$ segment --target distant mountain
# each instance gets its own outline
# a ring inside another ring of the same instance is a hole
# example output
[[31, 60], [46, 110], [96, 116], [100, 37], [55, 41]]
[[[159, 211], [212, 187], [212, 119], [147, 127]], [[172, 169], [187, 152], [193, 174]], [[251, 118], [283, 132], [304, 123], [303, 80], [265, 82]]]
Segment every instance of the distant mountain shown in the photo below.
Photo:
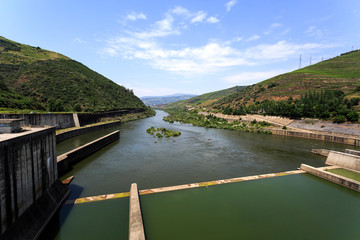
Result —
[[245, 86], [236, 86], [231, 88], [214, 92], [212, 92], [193, 97], [192, 98], [181, 101], [175, 102], [168, 105], [165, 107], [170, 108], [183, 107], [187, 105], [196, 106], [200, 105], [202, 106], [206, 106], [224, 97], [228, 96], [241, 90], [245, 88]]
[[148, 106], [160, 105], [169, 104], [174, 102], [183, 100], [191, 98], [198, 95], [188, 94], [184, 94], [178, 93], [180, 94], [176, 94], [164, 96], [149, 96], [141, 97], [140, 99]]
[[144, 108], [146, 107], [140, 99], [134, 95], [132, 91], [115, 83], [78, 62], [58, 53], [22, 44], [0, 37], [0, 108], [11, 109], [22, 109], [55, 111], [106, 111], [117, 110], [127, 108]]

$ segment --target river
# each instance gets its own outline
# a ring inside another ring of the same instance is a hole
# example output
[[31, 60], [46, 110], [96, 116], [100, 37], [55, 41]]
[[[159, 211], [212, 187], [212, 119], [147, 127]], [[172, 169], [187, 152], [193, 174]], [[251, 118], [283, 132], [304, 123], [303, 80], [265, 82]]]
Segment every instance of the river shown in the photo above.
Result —
[[[149, 118], [126, 123], [116, 128], [104, 130], [67, 140], [59, 144], [58, 151], [62, 152], [67, 148], [72, 148], [71, 144], [78, 145], [116, 129], [120, 129], [120, 139], [74, 166], [73, 170], [62, 177], [76, 176], [70, 187], [72, 191], [72, 198], [129, 191], [130, 184], [134, 182], [138, 184], [139, 189], [143, 189], [221, 179], [298, 169], [302, 162], [316, 167], [324, 165], [325, 158], [311, 153], [312, 148], [321, 148], [343, 150], [348, 146], [329, 142], [280, 136], [259, 134], [219, 129], [208, 129], [201, 127], [195, 127], [189, 124], [169, 123], [162, 120], [166, 113], [158, 110], [156, 116]], [[146, 129], [152, 127], [160, 127], [182, 132], [180, 137], [158, 139], [147, 133]]]
[[[312, 148], [323, 148], [344, 151], [344, 148], [357, 149], [350, 146], [329, 142], [281, 136], [259, 134], [219, 129], [208, 129], [201, 127], [195, 127], [189, 124], [167, 123], [161, 119], [168, 114], [158, 110], [156, 116], [126, 123], [118, 127], [80, 136], [66, 140], [57, 146], [58, 153], [65, 152], [114, 130], [120, 130], [120, 140], [113, 143], [75, 165], [71, 171], [61, 178], [75, 176], [74, 180], [70, 186], [71, 192], [70, 199], [81, 197], [113, 193], [128, 192], [131, 183], [136, 182], [139, 189], [143, 189], [230, 178], [299, 169], [301, 162], [315, 167], [324, 166], [325, 158], [311, 153]], [[64, 206], [60, 215], [60, 222], [61, 228], [57, 239], [67, 239], [60, 237], [65, 235], [69, 228], [69, 220], [65, 218], [70, 215], [74, 219], [74, 212], [78, 211], [82, 214], [93, 214], [85, 207], [76, 207]], [[147, 133], [146, 129], [151, 127], [166, 128], [181, 132], [181, 136], [168, 138], [158, 139]], [[108, 205], [118, 201], [122, 207], [120, 211], [127, 215], [127, 200], [108, 200]], [[107, 214], [98, 218], [109, 219], [111, 214], [110, 207]], [[97, 211], [95, 206], [100, 206], [105, 203], [95, 203], [92, 211]], [[126, 222], [128, 217], [123, 217], [121, 221]], [[70, 225], [79, 221], [73, 219]], [[119, 222], [118, 215], [114, 219]]]

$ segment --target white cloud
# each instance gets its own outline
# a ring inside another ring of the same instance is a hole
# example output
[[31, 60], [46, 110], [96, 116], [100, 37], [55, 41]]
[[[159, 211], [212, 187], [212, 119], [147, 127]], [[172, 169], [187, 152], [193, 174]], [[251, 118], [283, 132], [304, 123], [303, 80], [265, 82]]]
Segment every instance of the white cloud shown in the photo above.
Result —
[[192, 15], [191, 14], [190, 11], [180, 6], [175, 7], [172, 11], [171, 9], [171, 12], [177, 15], [180, 15], [188, 17]]
[[311, 37], [320, 38], [324, 37], [323, 36], [323, 32], [315, 26], [311, 26], [303, 33], [305, 33]]
[[179, 30], [173, 28], [173, 26], [174, 18], [169, 14], [167, 14], [164, 19], [161, 20], [155, 23], [149, 30], [140, 32], [129, 32], [129, 34], [134, 36], [137, 38], [142, 39], [146, 39], [158, 37], [164, 37], [169, 35], [180, 34]]
[[282, 25], [284, 24], [278, 23], [272, 23], [268, 29], [264, 32], [265, 35], [269, 35], [271, 33], [276, 29], [284, 26]]
[[[163, 39], [170, 36], [180, 36], [183, 30], [187, 28], [186, 24], [205, 22], [214, 23], [220, 21], [215, 17], [207, 17], [207, 13], [203, 11], [192, 12], [180, 6], [178, 6], [166, 12], [163, 18], [149, 26], [148, 28], [140, 31], [134, 31], [133, 29], [123, 30], [120, 34], [109, 39], [104, 47], [99, 52], [105, 56], [116, 56], [126, 59], [138, 60], [149, 65], [153, 68], [184, 75], [201, 74], [207, 74], [226, 70], [233, 67], [250, 66], [266, 63], [271, 63], [275, 60], [286, 60], [291, 57], [298, 56], [299, 52], [303, 54], [310, 51], [314, 52], [321, 48], [333, 47], [333, 46], [314, 43], [307, 43], [303, 44], [291, 42], [281, 41], [271, 44], [260, 44], [244, 49], [239, 49], [233, 46], [235, 42], [243, 41], [241, 37], [237, 37], [226, 41], [210, 40], [202, 45], [194, 47], [185, 44], [179, 45], [167, 44]], [[282, 23], [274, 23], [269, 27], [272, 29], [283, 27]], [[253, 41], [259, 39], [260, 35], [253, 35], [245, 41]], [[237, 1], [232, 1], [233, 5]]]
[[161, 47], [155, 40], [150, 40], [127, 37], [118, 37], [108, 41], [108, 46], [101, 51], [104, 55], [114, 56], [118, 55], [126, 59], [135, 59], [144, 60], [154, 68], [185, 75], [190, 74], [205, 74], [218, 71], [225, 68], [237, 66], [250, 65], [255, 65], [252, 62], [243, 58], [241, 53], [232, 47], [213, 42], [197, 48], [185, 47], [178, 49], [169, 49]]
[[220, 21], [218, 18], [212, 16], [206, 19], [208, 20], [205, 20], [209, 23], [216, 23]]
[[247, 85], [259, 82], [273, 77], [278, 75], [290, 71], [288, 70], [283, 70], [278, 70], [269, 71], [261, 72], [245, 72], [238, 74], [225, 77], [222, 80], [228, 83], [234, 84]]
[[333, 45], [328, 45], [316, 43], [307, 43], [303, 44], [291, 43], [284, 41], [280, 41], [274, 44], [261, 44], [251, 48], [248, 48], [245, 52], [245, 58], [261, 60], [280, 59], [285, 60], [289, 57], [299, 54], [299, 53], [309, 51], [309, 50], [316, 51], [321, 48], [330, 48], [335, 46]]
[[133, 11], [127, 15], [126, 18], [128, 20], [135, 21], [140, 19], [145, 20], [147, 19], [146, 15], [142, 13], [133, 12]]
[[254, 41], [260, 39], [260, 36], [256, 34], [252, 36], [245, 41]]
[[[120, 56], [125, 59], [136, 59], [144, 61], [151, 66], [156, 69], [172, 72], [183, 75], [200, 74], [208, 74], [224, 70], [231, 67], [248, 66], [252, 66], [267, 62], [270, 63], [274, 60], [286, 60], [291, 57], [298, 56], [299, 53], [313, 52], [321, 48], [330, 48], [334, 45], [324, 45], [316, 43], [296, 44], [298, 43], [289, 43], [285, 41], [280, 41], [274, 44], [261, 44], [241, 51], [230, 46], [231, 41], [223, 43], [212, 42], [200, 47], [184, 47], [176, 49], [163, 47], [155, 39], [149, 40], [150, 39], [137, 38], [136, 35], [129, 37], [118, 37], [108, 41], [108, 46], [101, 51], [102, 54], [110, 56]], [[236, 39], [240, 41], [241, 37]]]
[[230, 45], [236, 42], [238, 42], [242, 40], [242, 37], [235, 37], [234, 39], [226, 41], [225, 42], [224, 44], [226, 45]]
[[191, 20], [191, 23], [203, 22], [207, 15], [208, 14], [202, 11], [198, 11], [200, 12], [197, 12]]
[[237, 2], [237, 0], [232, 0], [228, 2], [225, 4], [225, 6], [228, 13], [234, 5], [235, 6]]

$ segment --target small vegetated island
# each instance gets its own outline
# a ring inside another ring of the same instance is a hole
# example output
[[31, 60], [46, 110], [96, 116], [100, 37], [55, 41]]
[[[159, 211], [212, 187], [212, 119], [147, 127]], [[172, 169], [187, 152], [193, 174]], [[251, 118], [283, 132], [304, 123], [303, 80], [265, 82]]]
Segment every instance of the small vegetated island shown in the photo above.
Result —
[[172, 130], [170, 129], [163, 128], [159, 128], [151, 127], [146, 130], [146, 132], [154, 136], [154, 137], [158, 137], [160, 139], [164, 137], [165, 136], [167, 138], [172, 137], [176, 137], [181, 135], [181, 132]]

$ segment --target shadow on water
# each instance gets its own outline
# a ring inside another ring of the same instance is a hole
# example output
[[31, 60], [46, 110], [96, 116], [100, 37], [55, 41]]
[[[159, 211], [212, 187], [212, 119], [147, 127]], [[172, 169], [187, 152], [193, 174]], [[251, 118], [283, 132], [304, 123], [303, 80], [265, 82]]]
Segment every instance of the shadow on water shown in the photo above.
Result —
[[[65, 203], [61, 208], [53, 217], [46, 227], [41, 235], [40, 234], [39, 240], [43, 240], [54, 239], [58, 234], [62, 226], [65, 222], [67, 218], [74, 206], [74, 204], [72, 203], [66, 203], [66, 200]], [[84, 188], [75, 184], [72, 184], [68, 186], [72, 194], [69, 196], [68, 200], [73, 200], [79, 197], [81, 194]]]

